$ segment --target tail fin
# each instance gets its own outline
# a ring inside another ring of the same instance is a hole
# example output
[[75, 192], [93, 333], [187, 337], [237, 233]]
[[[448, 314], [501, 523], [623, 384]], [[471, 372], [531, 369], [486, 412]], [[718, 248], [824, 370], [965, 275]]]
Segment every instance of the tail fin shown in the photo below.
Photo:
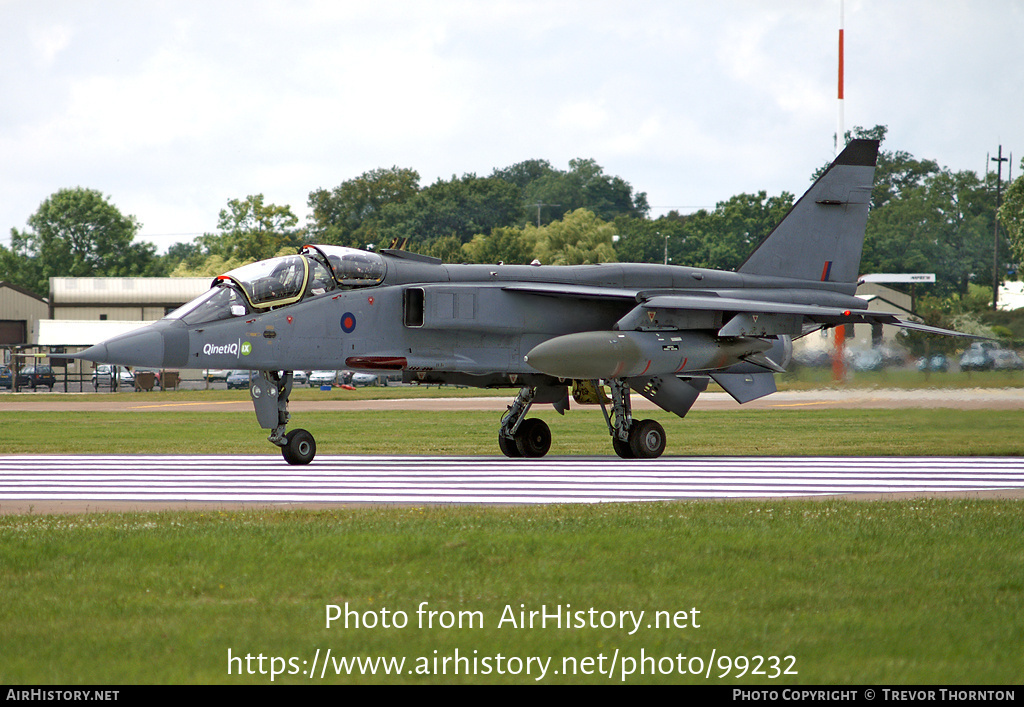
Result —
[[739, 273], [785, 277], [850, 285], [857, 283], [879, 141], [857, 139], [852, 141], [738, 269]]

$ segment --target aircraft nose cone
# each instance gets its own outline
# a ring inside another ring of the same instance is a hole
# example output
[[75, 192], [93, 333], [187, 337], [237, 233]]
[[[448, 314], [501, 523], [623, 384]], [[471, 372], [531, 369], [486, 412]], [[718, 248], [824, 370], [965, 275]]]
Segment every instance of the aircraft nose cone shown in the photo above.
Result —
[[73, 357], [96, 362], [132, 366], [161, 367], [165, 365], [164, 356], [164, 337], [161, 332], [147, 327], [121, 335], [91, 347]]
[[69, 358], [78, 359], [96, 362], [105, 362], [107, 354], [105, 344], [101, 343], [90, 347], [80, 352], [67, 356]]

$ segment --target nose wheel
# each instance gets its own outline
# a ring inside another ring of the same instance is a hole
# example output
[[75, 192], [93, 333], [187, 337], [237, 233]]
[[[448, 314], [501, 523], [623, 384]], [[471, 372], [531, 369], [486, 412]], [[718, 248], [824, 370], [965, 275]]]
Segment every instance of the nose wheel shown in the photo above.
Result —
[[285, 438], [285, 443], [281, 448], [284, 459], [291, 465], [300, 465], [309, 464], [314, 458], [316, 451], [316, 444], [313, 435], [304, 429], [297, 429], [288, 432]]
[[312, 461], [316, 452], [316, 444], [312, 434], [302, 428], [285, 433], [286, 427], [290, 416], [287, 409], [288, 399], [292, 388], [293, 376], [291, 371], [280, 372], [274, 371], [259, 371], [253, 380], [250, 391], [259, 424], [264, 429], [272, 430], [268, 440], [281, 448], [283, 458], [291, 465], [305, 465]]

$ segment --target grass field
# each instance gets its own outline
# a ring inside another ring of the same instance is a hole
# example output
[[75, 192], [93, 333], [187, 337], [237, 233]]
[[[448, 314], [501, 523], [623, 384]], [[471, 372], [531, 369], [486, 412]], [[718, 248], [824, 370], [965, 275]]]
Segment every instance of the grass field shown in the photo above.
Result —
[[[898, 503], [820, 502], [670, 503], [540, 507], [403, 507], [321, 511], [268, 511], [0, 517], [0, 624], [3, 634], [0, 683], [255, 683], [286, 682], [535, 682], [539, 663], [526, 675], [527, 657], [550, 659], [543, 682], [795, 683], [1018, 684], [1024, 667], [1024, 505], [1006, 501], [924, 500]], [[324, 678], [306, 676], [317, 650], [341, 657], [406, 658], [401, 675], [336, 675], [331, 661]], [[518, 626], [519, 611], [584, 611], [583, 627]], [[460, 655], [493, 660], [486, 675], [434, 674], [458, 649]], [[326, 625], [327, 606], [347, 606], [361, 623]], [[619, 611], [645, 612], [638, 622], [618, 623]], [[580, 673], [587, 657], [610, 675]], [[228, 651], [254, 660], [229, 668]], [[759, 665], [767, 674], [753, 675], [757, 656], [781, 658]], [[421, 628], [417, 608], [438, 612]], [[498, 654], [519, 675], [499, 674]], [[797, 672], [771, 679], [772, 668]], [[653, 658], [641, 676], [642, 656]]]
[[[415, 507], [0, 516], [0, 684], [271, 683], [320, 683], [534, 682], [788, 684], [1020, 684], [1024, 659], [1024, 503], [1006, 500], [929, 499], [892, 502], [841, 501], [693, 502], [534, 507]], [[669, 454], [1024, 455], [1024, 412], [973, 410], [786, 410], [704, 412], [668, 422]], [[275, 453], [248, 413], [0, 413], [0, 444], [6, 453]], [[393, 413], [297, 414], [292, 424], [316, 431], [320, 453], [495, 454], [496, 413]], [[545, 412], [554, 434], [553, 454], [612, 454], [599, 412], [574, 411], [564, 418]], [[520, 611], [581, 611], [582, 627], [512, 625]], [[400, 674], [385, 674], [385, 663], [374, 663], [376, 675], [348, 674], [338, 661], [350, 657], [404, 660]], [[347, 607], [374, 627], [324, 623], [329, 606]], [[430, 627], [419, 627], [418, 607], [437, 612]], [[404, 616], [408, 623], [400, 628], [380, 625]], [[316, 677], [307, 675], [316, 655]]]
[[[794, 367], [790, 372], [776, 376], [778, 390], [907, 389], [928, 389], [951, 390], [973, 388], [1024, 388], [1024, 371], [992, 371], [925, 373], [912, 368], [886, 369], [879, 371], [849, 371], [846, 380], [835, 382], [830, 368]], [[299, 386], [293, 389], [292, 400], [356, 400], [402, 398], [492, 396], [512, 399], [517, 390], [466, 388], [443, 386], [390, 385], [361, 387], [354, 390], [338, 388], [328, 391]], [[244, 390], [227, 390], [219, 386], [208, 390], [186, 390], [154, 391], [146, 393], [124, 392], [92, 392], [92, 387], [87, 382], [83, 392], [65, 393], [31, 393], [57, 403], [64, 401], [95, 401], [153, 399], [168, 401], [203, 399], [207, 401], [248, 400], [248, 393]], [[712, 392], [723, 392], [713, 381], [707, 389]], [[0, 389], [0, 407], [9, 392]]]
[[[667, 415], [656, 416], [665, 426], [668, 438], [666, 454], [761, 455], [1024, 455], [1024, 410], [880, 409], [824, 410], [801, 407], [769, 410], [701, 411], [682, 419]], [[277, 454], [251, 413], [137, 412], [13, 412], [0, 410], [0, 447], [8, 454], [124, 453]], [[290, 428], [303, 427], [315, 433], [319, 454], [395, 454], [496, 455], [499, 412], [392, 411], [347, 413], [309, 412], [293, 414]], [[536, 414], [552, 427], [552, 455], [613, 455], [603, 416], [593, 409], [573, 410], [562, 418], [547, 406]]]

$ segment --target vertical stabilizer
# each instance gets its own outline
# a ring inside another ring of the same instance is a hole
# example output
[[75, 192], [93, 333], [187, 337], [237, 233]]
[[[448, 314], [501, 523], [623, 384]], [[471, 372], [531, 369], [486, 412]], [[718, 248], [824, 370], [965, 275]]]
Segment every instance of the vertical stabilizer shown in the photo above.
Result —
[[807, 192], [799, 199], [786, 216], [758, 246], [738, 269], [740, 273], [783, 277], [843, 284], [857, 283], [879, 141], [856, 139], [851, 142]]

